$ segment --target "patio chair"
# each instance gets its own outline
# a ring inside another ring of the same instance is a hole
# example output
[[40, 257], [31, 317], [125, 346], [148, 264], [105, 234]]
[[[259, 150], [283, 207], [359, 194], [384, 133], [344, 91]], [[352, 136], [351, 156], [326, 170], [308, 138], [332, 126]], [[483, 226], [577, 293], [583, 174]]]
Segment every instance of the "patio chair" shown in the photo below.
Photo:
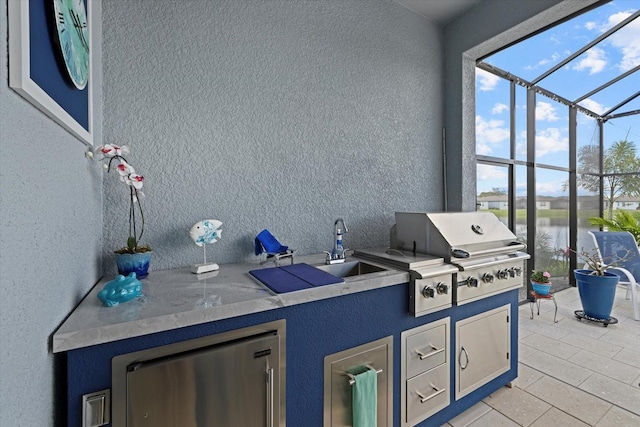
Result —
[[627, 284], [626, 299], [631, 296], [633, 308], [633, 316], [634, 320], [640, 320], [638, 293], [640, 286], [640, 251], [632, 234], [628, 232], [588, 232], [593, 236], [596, 248], [600, 259], [609, 264], [618, 261], [616, 267], [607, 269], [608, 272], [614, 273], [620, 276], [620, 284]]

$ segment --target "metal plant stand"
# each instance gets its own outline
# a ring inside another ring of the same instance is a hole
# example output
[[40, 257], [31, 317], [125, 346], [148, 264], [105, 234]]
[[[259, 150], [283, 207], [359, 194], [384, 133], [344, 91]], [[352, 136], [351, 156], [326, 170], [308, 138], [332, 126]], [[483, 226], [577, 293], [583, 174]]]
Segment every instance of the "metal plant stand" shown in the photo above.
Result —
[[610, 324], [617, 324], [618, 320], [614, 317], [612, 316], [607, 319], [600, 319], [591, 317], [585, 314], [583, 310], [576, 310], [574, 313], [576, 317], [580, 320], [585, 319], [594, 322], [603, 323], [603, 326], [606, 327]]
[[530, 302], [531, 315], [530, 319], [534, 319], [534, 308], [533, 310], [534, 302], [537, 306], [537, 314], [540, 315], [540, 306], [541, 300], [552, 300], [554, 304], [555, 308], [554, 317], [554, 323], [558, 323], [557, 317], [557, 313], [558, 309], [557, 304], [555, 298], [551, 292], [545, 295], [541, 295], [536, 293], [535, 291], [531, 291], [530, 293], [533, 299]]

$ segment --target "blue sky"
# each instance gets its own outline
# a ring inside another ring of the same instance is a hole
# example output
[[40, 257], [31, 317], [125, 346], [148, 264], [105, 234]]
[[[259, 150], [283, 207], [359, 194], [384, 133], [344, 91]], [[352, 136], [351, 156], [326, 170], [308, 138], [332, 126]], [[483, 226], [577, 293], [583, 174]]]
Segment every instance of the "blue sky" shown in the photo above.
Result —
[[[585, 14], [550, 29], [483, 60], [528, 81], [533, 80], [612, 27], [640, 9], [640, 0], [615, 0]], [[542, 87], [572, 101], [632, 68], [640, 65], [640, 17], [538, 83]], [[509, 82], [477, 68], [476, 77], [476, 154], [505, 158], [509, 158]], [[568, 168], [568, 107], [538, 94], [536, 100], [536, 159], [538, 163]], [[579, 103], [584, 107], [598, 113], [606, 112], [640, 89], [640, 72], [639, 71]], [[605, 148], [615, 141], [626, 139], [635, 142], [640, 155], [640, 116], [636, 115], [605, 122]], [[518, 87], [516, 95], [516, 159], [526, 161], [526, 89]], [[478, 165], [478, 193], [496, 188], [506, 189], [506, 168]], [[561, 188], [567, 173], [554, 171], [542, 171], [537, 175], [538, 195], [558, 196], [566, 194]], [[598, 143], [597, 122], [586, 115], [578, 114], [578, 146]], [[525, 184], [524, 167], [517, 167], [517, 195], [523, 194]], [[640, 99], [636, 99], [615, 113], [640, 109]]]

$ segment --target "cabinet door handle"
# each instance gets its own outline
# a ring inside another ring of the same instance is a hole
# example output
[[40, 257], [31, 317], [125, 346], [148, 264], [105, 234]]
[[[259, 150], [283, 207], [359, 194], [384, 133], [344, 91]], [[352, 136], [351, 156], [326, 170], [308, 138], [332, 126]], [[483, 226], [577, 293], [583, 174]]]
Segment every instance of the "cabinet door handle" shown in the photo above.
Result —
[[274, 381], [274, 368], [268, 368], [266, 381], [267, 381], [266, 387], [267, 397], [266, 407], [267, 427], [273, 427], [274, 417]]
[[433, 345], [429, 344], [429, 346], [433, 349], [429, 353], [425, 353], [417, 349], [415, 350], [416, 352], [419, 356], [420, 360], [423, 360], [429, 357], [444, 351], [445, 349], [444, 347], [439, 349]]
[[[463, 370], [467, 368], [469, 363], [469, 356], [465, 348], [462, 345], [461, 350], [459, 356], [459, 363], [461, 370]], [[463, 366], [462, 361], [462, 356], [464, 352], [465, 358], [465, 362], [466, 362]]]
[[446, 391], [446, 388], [443, 388], [439, 389], [432, 384], [428, 384], [431, 386], [434, 391], [434, 392], [427, 396], [426, 396], [417, 390], [415, 391], [418, 396], [420, 397], [420, 403], [424, 403]]

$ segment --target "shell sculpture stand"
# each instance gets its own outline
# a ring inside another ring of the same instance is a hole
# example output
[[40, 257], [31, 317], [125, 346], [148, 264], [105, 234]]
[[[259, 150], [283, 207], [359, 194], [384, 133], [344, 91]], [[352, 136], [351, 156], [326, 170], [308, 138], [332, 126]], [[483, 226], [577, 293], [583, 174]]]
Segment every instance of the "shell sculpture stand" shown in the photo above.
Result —
[[196, 245], [203, 247], [204, 259], [204, 263], [192, 265], [191, 273], [199, 274], [214, 271], [219, 269], [219, 265], [216, 263], [207, 263], [206, 256], [206, 244], [210, 244], [215, 242], [221, 237], [221, 229], [222, 223], [217, 220], [212, 219], [208, 220], [203, 220], [193, 225], [189, 231], [189, 235]]

